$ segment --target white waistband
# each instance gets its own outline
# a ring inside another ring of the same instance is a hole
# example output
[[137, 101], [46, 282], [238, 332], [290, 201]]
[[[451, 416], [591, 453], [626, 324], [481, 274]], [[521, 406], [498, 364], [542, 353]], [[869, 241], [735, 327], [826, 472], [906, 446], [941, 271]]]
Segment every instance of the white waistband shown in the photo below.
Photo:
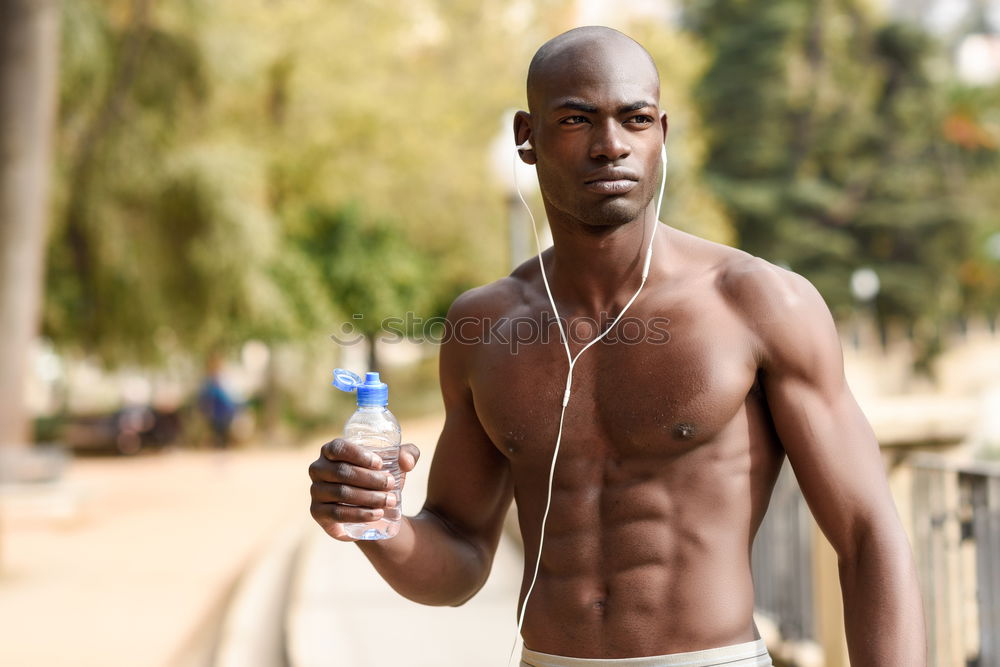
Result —
[[754, 641], [716, 648], [657, 656], [615, 659], [561, 657], [537, 652], [524, 648], [522, 654], [522, 667], [684, 667], [773, 667], [763, 638]]

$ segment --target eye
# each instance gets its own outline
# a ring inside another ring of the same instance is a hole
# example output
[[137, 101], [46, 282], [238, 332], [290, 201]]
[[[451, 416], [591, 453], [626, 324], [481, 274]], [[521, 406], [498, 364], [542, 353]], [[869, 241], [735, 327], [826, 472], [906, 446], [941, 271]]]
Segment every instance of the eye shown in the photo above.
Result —
[[651, 124], [656, 121], [652, 116], [641, 114], [630, 118], [625, 122], [639, 125], [647, 125]]
[[577, 115], [564, 118], [560, 120], [561, 124], [569, 125], [573, 125], [578, 124], [589, 122], [586, 117]]

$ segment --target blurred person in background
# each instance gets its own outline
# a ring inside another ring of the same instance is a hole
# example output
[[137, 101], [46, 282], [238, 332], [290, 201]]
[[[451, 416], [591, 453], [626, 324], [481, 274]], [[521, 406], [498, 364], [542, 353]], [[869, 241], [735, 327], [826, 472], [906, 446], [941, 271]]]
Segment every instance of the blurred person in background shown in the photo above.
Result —
[[[441, 348], [440, 379], [447, 417], [431, 464], [426, 504], [416, 516], [404, 517], [396, 538], [356, 542], [384, 579], [401, 595], [427, 605], [462, 605], [486, 583], [511, 501], [515, 497], [526, 556], [519, 609], [523, 617], [523, 666], [602, 665], [768, 667], [772, 662], [754, 622], [750, 550], [786, 454], [817, 522], [838, 552], [850, 661], [859, 666], [920, 667], [926, 664], [924, 620], [912, 555], [889, 491], [878, 443], [844, 380], [841, 350], [833, 321], [823, 299], [804, 278], [748, 254], [666, 226], [653, 238], [667, 116], [659, 107], [659, 75], [649, 54], [630, 38], [603, 27], [570, 30], [541, 46], [528, 69], [528, 111], [516, 114], [514, 130], [522, 161], [535, 165], [555, 245], [505, 278], [460, 296], [449, 311], [450, 333]], [[374, 521], [395, 504], [394, 480], [377, 457], [341, 438], [325, 444], [310, 469], [313, 518], [335, 539], [349, 541], [344, 523]], [[626, 342], [636, 329], [619, 327], [570, 367], [572, 394], [561, 335], [539, 335], [554, 323], [550, 299], [556, 301], [576, 354], [625, 310], [647, 337]], [[415, 445], [403, 445], [399, 469], [410, 472], [420, 456]], [[533, 339], [510, 345], [523, 322], [535, 323]], [[639, 276], [647, 246], [653, 250], [648, 286]]]
[[215, 353], [209, 356], [206, 366], [206, 377], [202, 384], [198, 393], [197, 402], [198, 409], [205, 419], [211, 429], [213, 446], [217, 449], [226, 449], [230, 442], [232, 425], [240, 406], [223, 384], [222, 380], [223, 360], [221, 355]]

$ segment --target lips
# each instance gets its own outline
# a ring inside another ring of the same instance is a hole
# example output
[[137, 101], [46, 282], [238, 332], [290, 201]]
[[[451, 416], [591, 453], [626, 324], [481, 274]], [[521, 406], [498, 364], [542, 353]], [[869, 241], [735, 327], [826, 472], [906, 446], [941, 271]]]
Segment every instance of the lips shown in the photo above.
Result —
[[601, 195], [621, 195], [630, 192], [638, 183], [638, 176], [630, 170], [621, 168], [605, 168], [588, 176], [584, 183], [587, 190]]
[[618, 179], [614, 180], [598, 180], [585, 183], [586, 190], [600, 194], [611, 195], [618, 195], [628, 193], [637, 185], [636, 181], [624, 179]]

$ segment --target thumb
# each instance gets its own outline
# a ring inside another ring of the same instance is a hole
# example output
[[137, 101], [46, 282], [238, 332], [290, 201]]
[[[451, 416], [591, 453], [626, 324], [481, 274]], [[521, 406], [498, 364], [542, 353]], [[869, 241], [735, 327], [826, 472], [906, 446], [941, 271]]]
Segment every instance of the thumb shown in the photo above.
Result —
[[401, 472], [406, 473], [413, 470], [420, 456], [420, 451], [415, 445], [408, 443], [401, 445], [399, 457], [399, 466]]

